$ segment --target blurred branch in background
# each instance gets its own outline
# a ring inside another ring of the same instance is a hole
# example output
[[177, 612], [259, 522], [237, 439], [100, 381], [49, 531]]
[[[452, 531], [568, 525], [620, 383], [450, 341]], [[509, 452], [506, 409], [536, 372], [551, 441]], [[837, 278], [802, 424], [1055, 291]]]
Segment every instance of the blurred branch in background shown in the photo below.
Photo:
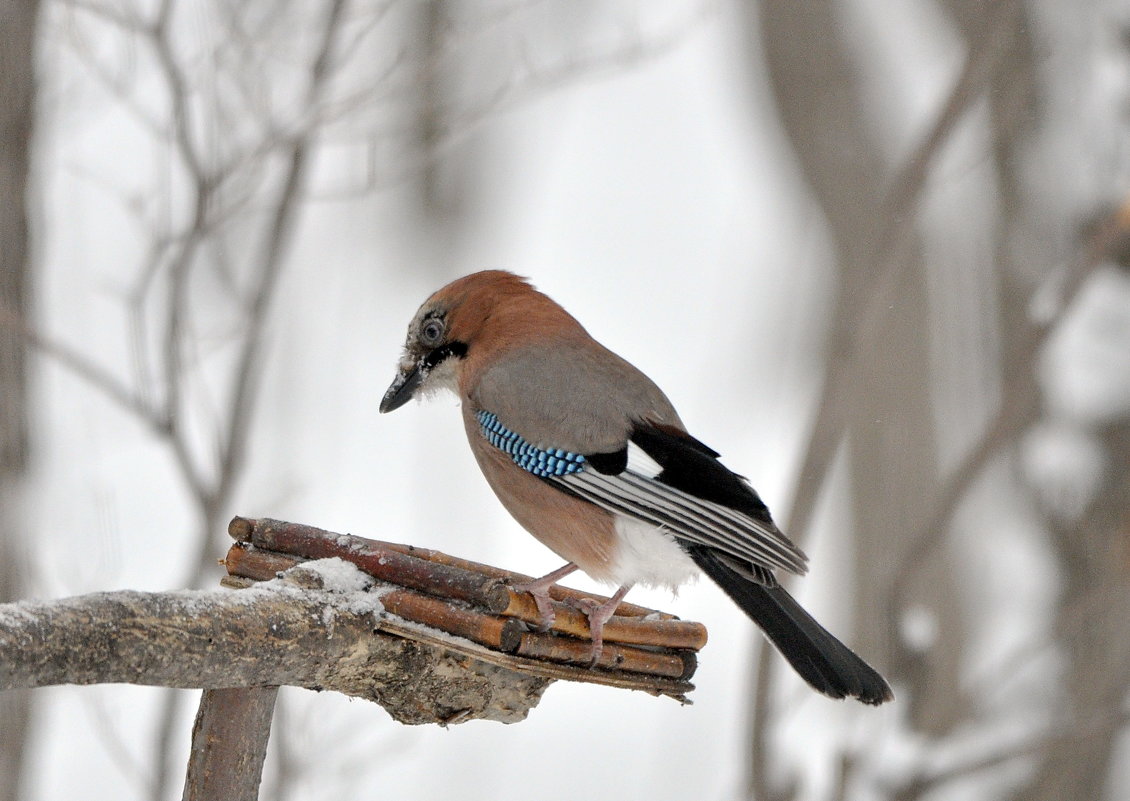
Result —
[[[898, 228], [884, 213], [889, 206], [875, 177], [890, 172], [866, 110], [854, 43], [835, 4], [799, 4], [772, 1], [761, 4], [760, 37], [781, 120], [806, 180], [828, 224], [836, 258], [838, 287], [828, 339], [826, 375], [793, 507], [785, 519], [791, 537], [805, 539], [815, 505], [838, 450], [847, 445], [855, 539], [856, 646], [883, 670], [893, 663], [896, 645], [891, 622], [874, 614], [896, 561], [886, 558], [907, 544], [899, 534], [915, 525], [918, 499], [927, 495], [937, 476], [928, 381], [929, 329], [922, 325], [927, 306], [922, 246], [913, 224], [920, 177], [926, 175], [934, 148], [924, 148], [904, 171], [896, 191], [903, 196]], [[772, 785], [768, 733], [776, 727], [768, 661], [764, 649], [759, 656], [749, 782], [756, 799], [785, 798], [795, 793], [790, 776], [779, 790]], [[941, 564], [931, 571], [930, 605], [944, 614], [955, 657], [960, 655], [964, 638], [951, 602], [950, 570]], [[957, 683], [952, 663], [935, 665], [934, 675], [917, 679], [955, 688]], [[962, 90], [958, 109], [969, 103], [973, 92]], [[941, 143], [952, 122], [928, 141]], [[896, 252], [884, 251], [896, 242], [907, 243]], [[911, 704], [924, 697], [911, 689]], [[943, 119], [949, 121], [961, 116], [953, 111]]]
[[[266, 88], [246, 83], [270, 78], [262, 73], [202, 73], [197, 54], [183, 51], [188, 40], [184, 16], [170, 0], [164, 0], [151, 17], [100, 10], [98, 5], [73, 5], [73, 9], [141, 47], [153, 62], [170, 116], [145, 127], [155, 128], [156, 146], [167, 151], [170, 184], [154, 191], [165, 220], [140, 205], [150, 243], [128, 300], [134, 339], [134, 390], [124, 389], [108, 375], [92, 384], [134, 410], [165, 441], [197, 510], [196, 555], [183, 586], [198, 586], [214, 560], [215, 538], [245, 467], [251, 419], [259, 387], [264, 330], [291, 240], [311, 148], [319, 132], [320, 109], [328, 102], [331, 78], [343, 65], [336, 62], [335, 51], [346, 16], [346, 0], [335, 0], [324, 7], [317, 36], [303, 36], [291, 55], [306, 50], [305, 79], [298, 82], [289, 104], [240, 106], [253, 114], [236, 119], [231, 115], [232, 91], [249, 99]], [[214, 45], [212, 65], [223, 65], [229, 58], [241, 67], [255, 60], [262, 41], [249, 33], [247, 26], [259, 25], [258, 34], [275, 40], [290, 20], [286, 14], [259, 20], [255, 11], [232, 12], [228, 37]], [[169, 694], [154, 735], [156, 750], [149, 796], [164, 799], [173, 780], [170, 743], [178, 723], [181, 695]], [[232, 331], [222, 359], [201, 358], [199, 336], [220, 324]], [[234, 264], [229, 255], [233, 236], [254, 241]], [[182, 204], [170, 197], [173, 185], [184, 191]], [[130, 87], [114, 83], [116, 93], [129, 96]], [[217, 278], [226, 291], [205, 290]], [[96, 368], [89, 366], [82, 370], [91, 379]], [[209, 446], [199, 448], [201, 429]], [[112, 71], [100, 68], [94, 74], [106, 76]], [[68, 363], [82, 365], [76, 354]]]
[[[1049, 428], [1059, 428], [1084, 441], [1097, 465], [1070, 464], [1064, 454], [1058, 477], [1041, 486], [1029, 475], [1029, 496], [1041, 516], [1048, 535], [1050, 548], [1062, 575], [1051, 631], [1055, 647], [1064, 659], [1060, 679], [1064, 692], [1053, 708], [1057, 725], [1070, 733], [1062, 738], [1051, 732], [1043, 748], [1035, 754], [1036, 768], [1014, 797], [1026, 801], [1045, 801], [1072, 796], [1083, 798], [1117, 797], [1121, 793], [1113, 776], [1120, 763], [1116, 756], [1127, 731], [1127, 689], [1130, 685], [1130, 618], [1122, 612], [1130, 608], [1130, 399], [1125, 392], [1130, 381], [1130, 365], [1123, 356], [1121, 396], [1099, 414], [1081, 415], [1057, 402], [1053, 359], [1043, 359], [1040, 413], [1031, 415], [1024, 432], [1030, 439]], [[1093, 269], [1104, 267], [1122, 312], [1108, 315], [1091, 330], [1100, 338], [1099, 347], [1113, 347], [1126, 354], [1130, 345], [1130, 279], [1125, 268], [1125, 243], [1130, 235], [1130, 199], [1128, 195], [1112, 213], [1099, 208], [1097, 219], [1076, 232], [1083, 252], [1061, 275], [1053, 276], [1056, 303], [1035, 326], [1030, 338], [1047, 341], [1066, 311], [1080, 314], [1077, 299]], [[1064, 492], [1063, 486], [1074, 487], [1075, 498]]]
[[[165, 0], [152, 5], [106, 0], [60, 0], [51, 10], [49, 29], [65, 44], [62, 59], [78, 63], [78, 95], [102, 113], [121, 116], [145, 144], [104, 171], [102, 164], [80, 164], [71, 171], [97, 187], [132, 220], [142, 245], [140, 257], [112, 279], [124, 285], [123, 309], [130, 334], [129, 357], [115, 363], [37, 325], [22, 307], [0, 310], [0, 329], [20, 336], [113, 402], [157, 437], [171, 459], [195, 510], [192, 560], [181, 586], [199, 586], [218, 549], [214, 537], [245, 477], [272, 313], [305, 203], [352, 193], [359, 197], [404, 181], [419, 181], [428, 240], [439, 243], [434, 269], [452, 270], [452, 254], [466, 210], [475, 208], [477, 164], [448, 146], [493, 115], [588, 77], [621, 72], [682, 42], [689, 25], [685, 17], [649, 32], [626, 18], [617, 26], [595, 12], [579, 16], [563, 4], [540, 1], [473, 7], [436, 0], [425, 2], [338, 0], [316, 4], [179, 3]], [[173, 740], [181, 719], [183, 694], [169, 693], [153, 729], [147, 796], [165, 799], [175, 780]], [[339, 151], [368, 153], [367, 170], [352, 162], [343, 180], [327, 169], [315, 188], [308, 179], [314, 157], [332, 163]], [[563, 22], [586, 36], [583, 44], [561, 35]], [[614, 35], [587, 36], [600, 23]], [[157, 166], [146, 173], [144, 154]], [[695, 5], [690, 22], [704, 13]]]
[[[38, 0], [0, 6], [0, 211], [0, 313], [26, 318], [31, 308], [34, 256], [30, 239], [28, 205], [37, 76], [35, 66], [40, 8]], [[18, 331], [0, 324], [0, 604], [24, 598], [27, 591], [27, 544], [21, 534], [27, 530], [24, 524], [26, 477], [30, 461], [29, 426], [30, 410], [26, 345]], [[27, 691], [0, 692], [0, 801], [17, 801], [21, 796], [26, 745], [33, 718], [32, 698]]]
[[[1130, 683], [1130, 623], [1102, 611], [1128, 608], [1130, 593], [1126, 501], [1130, 488], [1121, 421], [1103, 426], [1104, 479], [1085, 512], [1064, 525], [1062, 510], [1039, 511], [1065, 584], [1053, 643], [1026, 642], [1025, 653], [1057, 651], [1068, 659], [1064, 677], [1042, 674], [1041, 684], [1068, 689], [1019, 747], [1003, 745], [940, 771], [929, 765], [978, 731], [982, 742], [1002, 741], [1000, 707], [1015, 695], [1015, 655], [992, 653], [997, 673], [970, 680], [971, 644], [979, 637], [1011, 642], [983, 631], [1000, 612], [975, 608], [979, 598], [953, 537], [956, 515], [987, 480], [986, 468], [1010, 458], [1023, 436], [1044, 416], [1045, 350], [1094, 272], [1112, 260], [1130, 225], [1125, 197], [1080, 236], [1071, 222], [1089, 219], [1112, 187], [1098, 181], [1072, 200], [1045, 197], [1054, 162], [1036, 136], [1061, 121], [1053, 78], [1036, 58], [1035, 36], [1055, 34], [1032, 23], [1030, 6], [1017, 0], [942, 3], [967, 48], [963, 67], [920, 142], [899, 165], [884, 154], [889, 134], [870, 100], [893, 90], [895, 77], [866, 69], [887, 29], [868, 28], [847, 4], [804, 5], [763, 0], [756, 26], [783, 127], [833, 243], [838, 288], [827, 348], [824, 383], [786, 528], [794, 538], [807, 535], [836, 453], [845, 448], [852, 521], [856, 635], [859, 649], [886, 667], [911, 715], [906, 724], [928, 743], [911, 778], [885, 781], [879, 797], [911, 799], [1025, 757], [1040, 764], [1030, 781], [1012, 784], [1020, 799], [1100, 798], [1109, 779], [1113, 749], [1126, 724], [1125, 692]], [[771, 757], [778, 716], [774, 680], [763, 648], [758, 665], [749, 772], [750, 795], [760, 801], [799, 797], [801, 782]], [[988, 169], [962, 175], [961, 182], [975, 186], [976, 201], [957, 209], [961, 192], [940, 181], [939, 171], [957, 158], [977, 160], [969, 151], [970, 130], [989, 156]], [[838, 797], [850, 797], [864, 776], [883, 775], [873, 755], [844, 743]], [[968, 242], [991, 236], [992, 248], [970, 261]], [[1041, 713], [1029, 704], [1014, 708], [1013, 716], [1030, 724]], [[1093, 68], [1102, 52], [1075, 55], [1082, 69]], [[952, 295], [954, 287], [985, 286], [984, 294]], [[988, 331], [989, 341], [970, 342], [969, 331]], [[894, 175], [886, 195], [875, 176]]]
[[[933, 493], [934, 497], [926, 522], [912, 538], [912, 543], [897, 571], [891, 594], [893, 608], [904, 608], [909, 604], [908, 585], [917, 579], [918, 569], [929, 561], [943, 542], [960, 504], [991, 460], [1003, 450], [1015, 445], [1020, 436], [1039, 419], [1040, 413], [1038, 368], [1042, 351], [1049, 337], [1063, 321], [1088, 277], [1109, 259], [1115, 247], [1130, 231], [1130, 198], [1127, 204], [1108, 214], [1080, 245], [1079, 253], [1061, 270], [1055, 272], [1048, 280], [1055, 285], [1057, 298], [1053, 309], [1045, 311], [1042, 317], [1029, 320], [1012, 333], [1015, 351], [1011, 361], [1017, 366], [1005, 388], [1005, 395], [982, 436]], [[1027, 306], [1036, 306], [1034, 298]]]

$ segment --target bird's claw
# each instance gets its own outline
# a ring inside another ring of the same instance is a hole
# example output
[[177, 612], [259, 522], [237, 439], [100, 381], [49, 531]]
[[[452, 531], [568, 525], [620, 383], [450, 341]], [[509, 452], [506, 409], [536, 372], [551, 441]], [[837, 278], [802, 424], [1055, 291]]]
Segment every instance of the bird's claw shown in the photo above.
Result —
[[553, 586], [557, 580], [577, 570], [576, 566], [570, 562], [562, 567], [540, 578], [517, 584], [513, 584], [511, 588], [517, 592], [525, 592], [533, 597], [539, 617], [539, 631], [547, 631], [552, 627], [556, 616], [553, 604], [553, 600], [549, 593], [549, 588]]
[[620, 588], [612, 597], [602, 603], [590, 598], [572, 598], [567, 602], [587, 616], [589, 625], [592, 647], [589, 667], [595, 667], [598, 663], [603, 651], [603, 627], [613, 616], [629, 587], [625, 586]]
[[543, 632], [551, 629], [556, 618], [556, 613], [553, 605], [553, 601], [546, 590], [536, 592], [527, 590], [534, 599], [537, 610], [540, 618], [538, 630]]

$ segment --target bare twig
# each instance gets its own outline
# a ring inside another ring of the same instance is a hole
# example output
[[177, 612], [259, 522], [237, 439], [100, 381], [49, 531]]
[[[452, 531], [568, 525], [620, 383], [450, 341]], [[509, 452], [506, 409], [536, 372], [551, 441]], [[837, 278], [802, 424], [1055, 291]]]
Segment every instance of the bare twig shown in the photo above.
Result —
[[[233, 386], [225, 430], [221, 439], [219, 472], [207, 504], [208, 532], [228, 500], [245, 460], [250, 415], [257, 394], [263, 332], [269, 308], [274, 296], [286, 249], [289, 245], [298, 199], [305, 176], [308, 152], [312, 142], [312, 131], [291, 140], [287, 171], [273, 213], [264, 251], [252, 284], [254, 289], [248, 310], [242, 345], [233, 373]], [[306, 106], [315, 107], [331, 74], [332, 60], [348, 0], [333, 0], [327, 12], [320, 44], [310, 74], [306, 95]], [[201, 536], [192, 583], [197, 585], [206, 573], [211, 556], [211, 544], [206, 536]]]
[[176, 738], [176, 732], [169, 722], [179, 720], [185, 694], [179, 690], [167, 690], [160, 700], [160, 710], [154, 725], [154, 753], [159, 757], [153, 761], [148, 781], [150, 797], [158, 801], [166, 796], [165, 790], [173, 782], [173, 765], [171, 757], [171, 747]]
[[194, 139], [188, 81], [174, 53], [169, 31], [172, 9], [170, 0], [163, 0], [147, 37], [160, 69], [171, 107], [171, 136], [175, 153], [187, 175], [192, 193], [191, 220], [170, 261], [166, 306], [166, 320], [163, 341], [164, 414], [167, 432], [166, 438], [174, 454], [182, 476], [199, 504], [211, 494], [205, 470], [195, 461], [188, 443], [184, 424], [185, 418], [183, 383], [185, 378], [182, 355], [185, 321], [188, 310], [188, 283], [195, 254], [206, 229], [213, 182], [206, 173]]
[[1096, 227], [1082, 249], [1057, 278], [1059, 301], [1054, 313], [1035, 323], [1021, 336], [1012, 363], [1025, 365], [1030, 369], [1012, 377], [1006, 396], [981, 439], [966, 455], [953, 471], [936, 496], [929, 516], [906, 553], [903, 563], [895, 573], [891, 591], [892, 609], [900, 608], [919, 567], [927, 562], [926, 556], [944, 539], [950, 520], [969, 488], [991, 458], [1016, 439], [1033, 421], [1039, 409], [1039, 395], [1036, 372], [1037, 356], [1071, 304], [1086, 280], [1110, 253], [1112, 248], [1130, 228], [1130, 200], [1127, 200]]
[[164, 431], [164, 420], [161, 415], [113, 374], [75, 349], [59, 341], [37, 332], [18, 315], [8, 309], [0, 307], [0, 326], [15, 332], [29, 344], [81, 379], [124, 410], [132, 414], [156, 431]]
[[749, 740], [752, 768], [747, 775], [747, 783], [750, 796], [757, 801], [769, 801], [778, 797], [772, 785], [772, 779], [767, 773], [768, 760], [767, 756], [770, 752], [768, 721], [772, 720], [771, 708], [773, 680], [771, 675], [772, 663], [769, 653], [771, 649], [760, 643], [756, 655], [756, 666], [754, 692], [749, 696], [748, 705], [750, 725]]

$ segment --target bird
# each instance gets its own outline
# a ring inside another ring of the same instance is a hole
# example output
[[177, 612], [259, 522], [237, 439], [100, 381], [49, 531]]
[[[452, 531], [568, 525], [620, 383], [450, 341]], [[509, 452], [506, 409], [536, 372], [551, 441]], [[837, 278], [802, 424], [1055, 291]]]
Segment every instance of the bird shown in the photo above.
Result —
[[465, 433], [478, 466], [501, 503], [523, 528], [567, 562], [563, 567], [518, 588], [533, 594], [544, 621], [550, 620], [549, 586], [578, 568], [593, 579], [619, 587], [605, 603], [586, 603], [595, 665], [603, 647], [602, 629], [633, 585], [675, 589], [703, 572], [753, 620], [804, 681], [826, 696], [877, 705], [894, 698], [890, 686], [881, 675], [810, 616], [778, 581], [777, 572], [804, 574], [808, 557], [775, 525], [769, 509], [746, 479], [721, 464], [720, 454], [690, 434], [666, 395], [647, 375], [594, 339], [570, 313], [524, 278], [504, 270], [487, 270], [460, 277], [429, 296], [411, 320], [396, 375], [380, 403], [380, 413], [395, 411], [409, 401], [449, 389], [459, 397]]

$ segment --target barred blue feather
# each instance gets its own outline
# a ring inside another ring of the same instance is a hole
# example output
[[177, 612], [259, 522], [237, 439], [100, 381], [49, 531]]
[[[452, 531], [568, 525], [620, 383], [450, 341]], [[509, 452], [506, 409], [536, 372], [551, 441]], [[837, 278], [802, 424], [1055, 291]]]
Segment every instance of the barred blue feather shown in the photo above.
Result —
[[564, 476], [584, 470], [585, 457], [583, 455], [553, 448], [544, 449], [531, 445], [523, 437], [507, 428], [500, 422], [495, 414], [481, 410], [475, 413], [483, 434], [492, 445], [510, 455], [514, 462], [524, 470], [542, 478]]

